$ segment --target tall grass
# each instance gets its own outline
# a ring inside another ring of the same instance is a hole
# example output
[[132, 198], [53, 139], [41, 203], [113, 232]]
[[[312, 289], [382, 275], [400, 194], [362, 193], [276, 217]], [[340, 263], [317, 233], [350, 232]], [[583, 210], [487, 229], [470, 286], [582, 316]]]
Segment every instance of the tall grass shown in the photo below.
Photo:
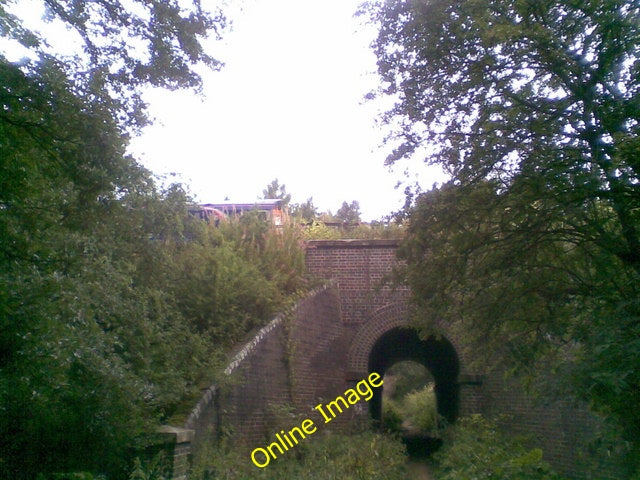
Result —
[[399, 432], [405, 429], [415, 429], [419, 430], [423, 433], [435, 433], [438, 427], [437, 403], [433, 383], [430, 383], [424, 387], [406, 394], [397, 399], [385, 398], [383, 402], [383, 425], [388, 431], [395, 432]]
[[196, 458], [191, 480], [204, 480], [208, 479], [225, 480], [247, 480], [251, 479], [272, 480], [403, 480], [407, 478], [405, 469], [406, 459], [404, 447], [400, 441], [371, 431], [352, 435], [334, 434], [321, 435], [301, 444], [274, 460], [266, 468], [259, 468], [254, 465], [246, 451], [243, 455], [238, 448], [210, 447], [202, 448]]

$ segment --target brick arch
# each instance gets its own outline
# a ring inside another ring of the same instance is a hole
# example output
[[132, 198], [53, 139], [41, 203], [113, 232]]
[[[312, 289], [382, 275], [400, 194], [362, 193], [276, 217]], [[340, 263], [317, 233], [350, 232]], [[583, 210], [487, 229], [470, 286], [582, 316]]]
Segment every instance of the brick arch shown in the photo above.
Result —
[[[407, 302], [399, 302], [386, 305], [376, 310], [368, 321], [361, 326], [354, 335], [348, 356], [347, 371], [353, 379], [360, 378], [368, 373], [368, 366], [369, 356], [374, 345], [381, 336], [394, 328], [403, 327], [411, 328], [409, 320], [409, 310]], [[467, 373], [467, 363], [464, 358], [464, 351], [455, 336], [448, 334], [448, 328], [438, 323], [437, 328], [456, 350], [460, 364], [460, 373]]]
[[356, 377], [361, 377], [367, 374], [368, 367], [369, 355], [375, 343], [385, 332], [398, 327], [409, 326], [408, 317], [408, 310], [406, 302], [389, 304], [377, 309], [373, 314], [370, 320], [363, 324], [356, 333], [349, 351], [347, 369], [350, 372]]

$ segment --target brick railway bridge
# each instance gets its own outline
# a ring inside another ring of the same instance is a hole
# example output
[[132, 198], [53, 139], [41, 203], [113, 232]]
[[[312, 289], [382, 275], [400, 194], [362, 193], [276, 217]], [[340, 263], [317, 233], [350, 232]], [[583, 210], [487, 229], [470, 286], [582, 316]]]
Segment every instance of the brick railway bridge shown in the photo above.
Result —
[[[385, 277], [396, 263], [397, 240], [308, 241], [306, 252], [307, 268], [311, 274], [325, 283], [253, 335], [234, 353], [225, 372], [231, 377], [231, 387], [220, 389], [213, 385], [206, 391], [182, 428], [165, 428], [173, 443], [174, 479], [187, 479], [189, 453], [205, 439], [218, 437], [221, 431], [231, 432], [231, 438], [250, 460], [250, 452], [281, 429], [292, 427], [290, 419], [278, 418], [278, 406], [291, 405], [300, 414], [316, 419], [320, 430], [327, 428], [349, 429], [355, 423], [366, 423], [370, 418], [379, 419], [381, 414], [381, 389], [375, 389], [375, 396], [367, 403], [362, 401], [340, 415], [330, 425], [322, 425], [318, 413], [311, 409], [321, 401], [330, 401], [374, 371], [382, 374], [396, 362], [411, 360], [424, 365], [434, 377], [438, 412], [452, 423], [461, 415], [500, 413], [510, 415], [509, 430], [533, 436], [535, 444], [544, 446], [545, 459], [561, 471], [576, 474], [581, 463], [578, 446], [592, 433], [595, 423], [586, 410], [565, 404], [538, 405], [526, 396], [515, 381], [506, 379], [502, 374], [472, 369], [459, 340], [447, 332], [446, 325], [438, 325], [443, 336], [421, 339], [409, 323], [408, 289], [385, 286]], [[475, 352], [474, 365], [481, 365], [484, 352]]]

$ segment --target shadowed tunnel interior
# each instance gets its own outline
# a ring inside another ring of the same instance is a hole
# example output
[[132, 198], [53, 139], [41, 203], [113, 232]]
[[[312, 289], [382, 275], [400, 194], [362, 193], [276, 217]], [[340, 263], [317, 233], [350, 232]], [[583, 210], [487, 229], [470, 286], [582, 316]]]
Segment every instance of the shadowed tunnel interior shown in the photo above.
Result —
[[[388, 331], [379, 338], [370, 352], [368, 366], [370, 372], [376, 372], [383, 376], [388, 369], [396, 363], [403, 361], [414, 361], [423, 365], [429, 370], [434, 379], [438, 413], [450, 423], [454, 422], [458, 415], [459, 399], [458, 383], [459, 363], [457, 354], [451, 343], [443, 337], [436, 338], [432, 336], [425, 340], [420, 339], [416, 330], [409, 328], [395, 328]], [[373, 419], [380, 421], [382, 413], [382, 389], [376, 389], [373, 397], [370, 402], [370, 413]]]

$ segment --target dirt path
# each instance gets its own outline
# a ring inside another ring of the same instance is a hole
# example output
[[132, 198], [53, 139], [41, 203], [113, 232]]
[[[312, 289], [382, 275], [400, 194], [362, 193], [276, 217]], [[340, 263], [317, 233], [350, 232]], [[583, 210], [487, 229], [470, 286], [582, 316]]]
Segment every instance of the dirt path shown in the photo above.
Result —
[[408, 465], [409, 478], [412, 480], [435, 480], [431, 474], [428, 466], [424, 462], [414, 461], [409, 461], [407, 467]]

